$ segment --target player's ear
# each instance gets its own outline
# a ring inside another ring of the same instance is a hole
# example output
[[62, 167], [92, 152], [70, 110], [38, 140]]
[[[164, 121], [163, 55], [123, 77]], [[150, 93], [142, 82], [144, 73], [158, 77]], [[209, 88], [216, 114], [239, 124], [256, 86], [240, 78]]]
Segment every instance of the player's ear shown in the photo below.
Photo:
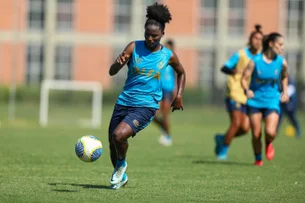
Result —
[[162, 31], [162, 35], [161, 38], [166, 34], [164, 33], [166, 32]]

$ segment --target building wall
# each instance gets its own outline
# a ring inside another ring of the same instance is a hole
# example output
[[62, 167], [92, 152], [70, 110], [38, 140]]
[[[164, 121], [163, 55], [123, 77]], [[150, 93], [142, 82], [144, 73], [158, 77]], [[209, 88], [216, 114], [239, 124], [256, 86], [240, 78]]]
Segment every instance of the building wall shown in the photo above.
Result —
[[[122, 74], [113, 78], [108, 75], [108, 69], [116, 55], [132, 40], [142, 38], [145, 10], [142, 0], [133, 0], [131, 7], [132, 12], [130, 33], [114, 33], [115, 0], [95, 0], [89, 5], [86, 0], [75, 0], [73, 6], [73, 28], [71, 32], [58, 32], [49, 28], [39, 32], [28, 30], [28, 0], [17, 0], [18, 5], [14, 7], [14, 0], [0, 1], [0, 11], [1, 15], [0, 22], [0, 84], [6, 84], [10, 83], [12, 66], [16, 64], [16, 79], [18, 83], [26, 83], [27, 57], [27, 47], [29, 43], [39, 43], [45, 45], [44, 51], [56, 50], [57, 46], [65, 44], [72, 46], [71, 79], [76, 80], [96, 80], [101, 82], [106, 89], [112, 87], [117, 80], [122, 80], [126, 75]], [[245, 45], [249, 34], [253, 29], [255, 24], [262, 24], [264, 33], [278, 30], [285, 31], [285, 16], [286, 0], [245, 0], [245, 32], [243, 36], [230, 37], [228, 31], [228, 9], [218, 9], [224, 13], [217, 14], [219, 26], [223, 32], [217, 32], [215, 36], [206, 36], [201, 34], [199, 22], [201, 0], [162, 0], [169, 8], [174, 19], [166, 28], [165, 39], [171, 37], [176, 41], [177, 47], [176, 51], [187, 72], [187, 87], [197, 87], [201, 76], [199, 72], [206, 74], [215, 73], [210, 77], [215, 77], [218, 85], [222, 85], [225, 81], [218, 70], [228, 56], [228, 53]], [[293, 39], [287, 42], [287, 50], [294, 50], [297, 54], [305, 45], [305, 40], [301, 43]], [[55, 59], [56, 53], [44, 53], [50, 57], [43, 64], [48, 68], [49, 76], [53, 77], [56, 63], [50, 63], [50, 59]], [[209, 68], [217, 68], [213, 71], [205, 70], [207, 65], [197, 62], [214, 53], [216, 62]], [[56, 6], [52, 0], [46, 0], [52, 3], [54, 7], [48, 10], [51, 14], [48, 23], [56, 21]], [[218, 1], [223, 5], [228, 6], [230, 1]], [[19, 29], [17, 36], [13, 32], [15, 28]], [[16, 62], [12, 63], [13, 57], [17, 58]], [[16, 22], [13, 17], [17, 16]]]
[[280, 23], [278, 19], [280, 18], [279, 7], [280, 1], [278, 0], [267, 0], [269, 1], [261, 0], [248, 0], [247, 5], [247, 23], [246, 25], [247, 29], [247, 33], [250, 33], [253, 29], [253, 25], [257, 24], [261, 24], [262, 25], [262, 29], [264, 33], [270, 33], [268, 32], [278, 31], [279, 26], [279, 22]]

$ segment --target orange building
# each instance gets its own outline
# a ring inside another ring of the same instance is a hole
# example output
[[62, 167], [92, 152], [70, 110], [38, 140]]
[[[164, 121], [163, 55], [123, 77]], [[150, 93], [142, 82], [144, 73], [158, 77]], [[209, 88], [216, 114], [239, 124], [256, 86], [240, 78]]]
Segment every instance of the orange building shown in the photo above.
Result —
[[[9, 84], [11, 80], [15, 80], [20, 84], [34, 85], [45, 79], [54, 79], [92, 81], [100, 81], [105, 88], [123, 84], [126, 74], [126, 70], [121, 71], [117, 76], [111, 78], [108, 74], [109, 67], [115, 58], [130, 41], [143, 38], [143, 27], [145, 20], [145, 6], [152, 4], [156, 0], [11, 0], [2, 0], [0, 6], [0, 84]], [[254, 24], [261, 24], [265, 33], [272, 31], [278, 31], [284, 34], [287, 39], [286, 47], [288, 51], [286, 56], [291, 67], [300, 68], [304, 66], [305, 53], [305, 21], [304, 8], [305, 4], [303, 0], [160, 0], [168, 6], [173, 16], [173, 20], [166, 28], [166, 37], [171, 37], [176, 41], [178, 54], [187, 72], [188, 79], [186, 84], [190, 87], [200, 86], [207, 89], [213, 85], [220, 87], [226, 82], [219, 70], [221, 66], [232, 52], [246, 45], [248, 34], [253, 30]], [[304, 67], [300, 72], [305, 75]]]

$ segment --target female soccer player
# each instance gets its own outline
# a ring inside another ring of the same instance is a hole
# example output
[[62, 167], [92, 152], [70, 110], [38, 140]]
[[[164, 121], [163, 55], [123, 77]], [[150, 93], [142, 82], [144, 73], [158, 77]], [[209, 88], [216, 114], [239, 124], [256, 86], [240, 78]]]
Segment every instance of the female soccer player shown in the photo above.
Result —
[[[169, 65], [165, 68], [165, 72], [161, 78], [162, 82], [162, 87], [163, 97], [160, 103], [160, 109], [156, 114], [155, 119], [154, 117], [154, 122], [158, 124], [162, 130], [162, 133], [159, 139], [160, 144], [161, 144], [165, 146], [170, 146], [172, 143], [172, 138], [170, 134], [170, 120], [169, 116], [170, 112], [170, 106], [173, 100], [174, 93], [175, 87], [175, 74], [173, 68]], [[166, 41], [165, 46], [169, 49], [173, 51], [174, 51], [174, 41], [170, 39]]]
[[223, 160], [227, 158], [227, 152], [230, 144], [233, 138], [239, 136], [246, 134], [250, 128], [249, 120], [246, 111], [246, 102], [247, 98], [245, 94], [241, 85], [241, 80], [243, 71], [247, 66], [250, 60], [261, 51], [262, 42], [263, 36], [260, 25], [256, 25], [255, 30], [251, 33], [249, 38], [248, 47], [242, 49], [238, 51], [226, 62], [222, 68], [222, 72], [228, 75], [227, 90], [227, 98], [225, 99], [227, 110], [229, 114], [230, 120], [230, 126], [225, 135], [221, 134], [216, 134], [215, 139], [216, 144], [215, 151], [218, 159]]
[[[278, 120], [279, 120], [280, 106], [280, 102], [287, 102], [289, 99], [287, 90], [288, 82], [288, 66], [286, 61], [283, 57], [279, 55], [283, 50], [284, 44], [284, 38], [278, 33], [271, 33], [263, 39], [263, 48], [262, 53], [256, 56], [251, 60], [243, 74], [242, 81], [242, 86], [248, 98], [247, 103], [252, 131], [252, 142], [255, 158], [255, 165], [259, 166], [263, 166], [262, 155], [262, 147], [261, 138], [262, 120], [265, 124], [265, 132], [266, 156], [268, 160], [272, 160], [274, 156], [274, 149], [272, 143], [276, 135]], [[280, 81], [281, 82], [283, 93], [280, 92]], [[248, 82], [251, 77], [250, 88]]]
[[136, 136], [136, 133], [145, 128], [151, 121], [154, 117], [156, 112], [159, 107], [158, 103], [162, 98], [162, 86], [161, 77], [164, 73], [165, 68], [169, 63], [177, 74], [177, 93], [172, 104], [172, 110], [183, 110], [182, 94], [185, 86], [185, 73], [184, 69], [175, 53], [160, 44], [160, 41], [164, 34], [165, 24], [170, 22], [172, 18], [167, 6], [156, 3], [147, 7], [147, 19], [144, 26], [145, 30], [144, 36], [146, 40], [138, 41], [134, 41], [128, 44], [124, 51], [118, 57], [110, 68], [109, 73], [112, 76], [118, 73], [118, 72], [127, 62], [128, 68], [128, 76], [123, 91], [118, 97], [110, 123], [109, 130], [110, 156], [114, 169], [110, 181], [112, 189], [118, 189], [127, 183], [128, 179], [126, 173], [127, 168], [126, 155], [128, 147], [128, 138]]

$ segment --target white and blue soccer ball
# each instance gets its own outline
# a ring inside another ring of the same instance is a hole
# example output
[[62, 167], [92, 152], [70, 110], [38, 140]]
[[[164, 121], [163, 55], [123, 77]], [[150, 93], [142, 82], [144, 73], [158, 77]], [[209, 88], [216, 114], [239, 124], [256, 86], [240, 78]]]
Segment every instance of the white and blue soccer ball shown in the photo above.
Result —
[[96, 137], [92, 135], [88, 135], [84, 136], [79, 139], [78, 140], [75, 146], [75, 151], [78, 158], [85, 162], [93, 162], [97, 160], [102, 154], [103, 150], [103, 147], [101, 141]]

